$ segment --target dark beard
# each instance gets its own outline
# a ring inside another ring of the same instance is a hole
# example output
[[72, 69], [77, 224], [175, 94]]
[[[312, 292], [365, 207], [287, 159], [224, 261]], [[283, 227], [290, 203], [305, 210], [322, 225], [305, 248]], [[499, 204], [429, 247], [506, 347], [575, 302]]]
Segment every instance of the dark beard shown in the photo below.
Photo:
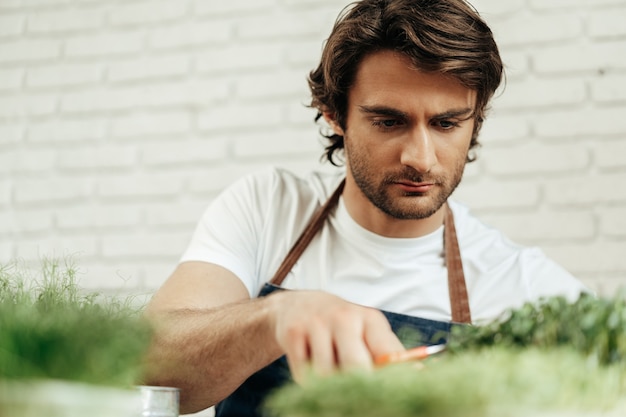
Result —
[[[428, 218], [439, 210], [459, 184], [463, 173], [464, 164], [455, 170], [449, 180], [443, 176], [423, 175], [418, 173], [410, 168], [401, 173], [385, 176], [377, 186], [370, 171], [363, 168], [363, 164], [350, 164], [351, 170], [356, 183], [365, 196], [381, 211], [391, 217], [402, 220], [416, 220]], [[387, 195], [387, 188], [394, 183], [407, 180], [416, 183], [428, 182], [435, 184], [435, 188], [427, 195], [423, 193], [405, 193], [404, 197], [414, 199], [417, 204], [405, 207], [399, 204], [394, 204], [394, 200]], [[428, 199], [430, 204], [419, 208], [419, 199], [423, 200]], [[433, 190], [437, 192], [432, 194]]]

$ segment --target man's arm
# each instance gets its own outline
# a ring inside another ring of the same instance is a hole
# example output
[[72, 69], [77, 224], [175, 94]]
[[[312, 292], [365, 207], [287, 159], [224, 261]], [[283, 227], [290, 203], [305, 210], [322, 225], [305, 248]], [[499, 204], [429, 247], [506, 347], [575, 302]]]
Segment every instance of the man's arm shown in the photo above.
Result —
[[310, 365], [317, 372], [324, 373], [357, 367], [372, 367], [372, 356], [404, 349], [380, 311], [349, 303], [335, 296], [319, 291], [283, 291], [258, 299], [250, 299], [247, 289], [233, 273], [219, 266], [202, 262], [187, 262], [181, 264], [158, 292], [154, 296], [145, 312], [155, 326], [156, 332], [153, 344], [148, 356], [148, 369], [145, 384], [181, 387], [181, 413], [190, 413], [209, 407], [226, 397], [251, 375], [285, 353], [295, 379], [300, 380]]
[[163, 286], [156, 292], [146, 309], [146, 315], [153, 324], [156, 332], [148, 359], [147, 384], [181, 387], [181, 413], [193, 412], [209, 407], [224, 398], [237, 388], [248, 376], [279, 357], [282, 353], [271, 332], [267, 303], [265, 299], [250, 300], [247, 290], [241, 281], [229, 271], [216, 265], [203, 262], [187, 262], [180, 264]]

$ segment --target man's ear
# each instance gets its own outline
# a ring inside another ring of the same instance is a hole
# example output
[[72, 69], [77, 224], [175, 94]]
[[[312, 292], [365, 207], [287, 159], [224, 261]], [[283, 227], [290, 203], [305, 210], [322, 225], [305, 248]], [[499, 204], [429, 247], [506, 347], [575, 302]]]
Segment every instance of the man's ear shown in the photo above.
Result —
[[336, 134], [340, 136], [344, 136], [344, 131], [336, 120], [335, 113], [327, 112], [322, 112], [323, 116], [325, 120], [334, 132]]

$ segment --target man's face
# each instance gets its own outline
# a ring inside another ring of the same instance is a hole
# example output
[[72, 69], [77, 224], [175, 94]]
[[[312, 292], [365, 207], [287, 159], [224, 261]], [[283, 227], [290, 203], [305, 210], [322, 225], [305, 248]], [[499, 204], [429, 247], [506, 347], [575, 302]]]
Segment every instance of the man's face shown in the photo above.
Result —
[[436, 213], [460, 182], [466, 161], [474, 125], [473, 115], [477, 94], [453, 79], [436, 73], [423, 73], [412, 68], [409, 58], [393, 51], [379, 51], [366, 56], [361, 63], [349, 93], [345, 130], [332, 121], [332, 115], [326, 115], [335, 131], [344, 137], [347, 168], [346, 188], [354, 182], [372, 206], [395, 219], [425, 219]]

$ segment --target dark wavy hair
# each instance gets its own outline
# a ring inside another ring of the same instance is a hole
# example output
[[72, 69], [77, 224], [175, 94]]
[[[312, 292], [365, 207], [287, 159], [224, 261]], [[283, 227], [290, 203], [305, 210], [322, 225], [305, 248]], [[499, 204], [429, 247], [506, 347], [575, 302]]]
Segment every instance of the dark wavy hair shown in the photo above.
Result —
[[[366, 55], [379, 50], [392, 50], [408, 56], [416, 69], [426, 72], [435, 72], [453, 77], [466, 87], [477, 92], [476, 107], [474, 113], [475, 125], [470, 145], [470, 150], [478, 146], [478, 134], [481, 128], [489, 102], [501, 82], [503, 75], [503, 65], [491, 30], [471, 5], [463, 0], [363, 0], [348, 5], [339, 16], [325, 44], [319, 66], [309, 74], [309, 85], [312, 95], [311, 107], [319, 110], [314, 120], [318, 121], [324, 112], [333, 113], [337, 123], [345, 130], [348, 92], [353, 83], [359, 64]], [[343, 136], [336, 134], [322, 134], [331, 142], [326, 146], [324, 155], [334, 166], [333, 154], [344, 147]], [[476, 159], [468, 155], [468, 162]]]

